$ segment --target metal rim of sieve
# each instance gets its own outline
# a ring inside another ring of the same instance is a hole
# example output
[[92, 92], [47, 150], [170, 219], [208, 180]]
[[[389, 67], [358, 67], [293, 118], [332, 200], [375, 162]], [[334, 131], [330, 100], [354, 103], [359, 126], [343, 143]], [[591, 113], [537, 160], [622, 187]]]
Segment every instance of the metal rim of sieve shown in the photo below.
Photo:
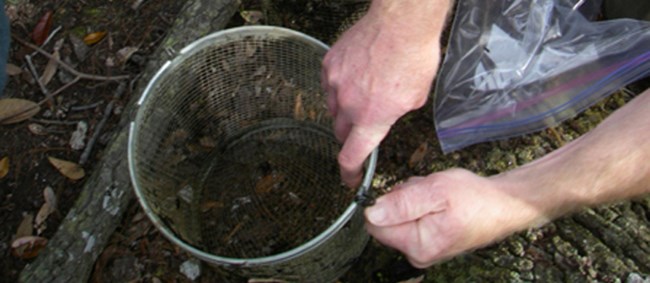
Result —
[[[159, 231], [170, 241], [200, 259], [208, 262], [225, 265], [256, 266], [273, 264], [283, 262], [300, 256], [310, 251], [329, 239], [346, 224], [361, 206], [354, 200], [336, 221], [320, 234], [303, 244], [290, 250], [270, 256], [246, 259], [217, 256], [203, 251], [183, 241], [172, 232], [151, 209], [144, 196], [136, 176], [136, 167], [134, 159], [135, 152], [136, 136], [139, 126], [135, 123], [143, 114], [140, 107], [152, 93], [155, 86], [179, 64], [205, 47], [220, 41], [228, 42], [232, 36], [240, 37], [250, 35], [276, 36], [294, 39], [321, 49], [329, 50], [329, 46], [314, 38], [300, 32], [285, 28], [272, 26], [244, 26], [216, 32], [199, 39], [183, 48], [174, 59], [166, 61], [149, 82], [134, 109], [135, 115], [131, 118], [128, 140], [127, 156], [130, 176], [137, 199], [145, 213]], [[364, 176], [356, 196], [367, 196], [377, 162], [378, 151], [376, 147], [366, 161]]]

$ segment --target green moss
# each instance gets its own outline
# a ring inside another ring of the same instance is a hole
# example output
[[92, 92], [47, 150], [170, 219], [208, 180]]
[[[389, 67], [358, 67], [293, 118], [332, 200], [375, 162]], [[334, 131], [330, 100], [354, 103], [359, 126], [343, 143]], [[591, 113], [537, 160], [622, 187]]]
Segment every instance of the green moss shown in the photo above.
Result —
[[75, 27], [69, 30], [69, 33], [77, 37], [82, 38], [87, 34], [87, 32], [86, 27], [82, 26], [75, 26]]

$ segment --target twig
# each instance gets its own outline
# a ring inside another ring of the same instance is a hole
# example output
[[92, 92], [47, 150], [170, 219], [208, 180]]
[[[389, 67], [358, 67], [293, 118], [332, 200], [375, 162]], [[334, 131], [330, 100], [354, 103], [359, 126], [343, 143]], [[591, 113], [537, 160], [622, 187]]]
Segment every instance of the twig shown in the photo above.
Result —
[[28, 151], [29, 154], [33, 154], [46, 152], [53, 151], [64, 151], [68, 152], [72, 150], [71, 149], [66, 147], [55, 147], [51, 148], [35, 148]]
[[101, 121], [97, 125], [94, 130], [92, 136], [80, 157], [79, 165], [82, 165], [86, 163], [89, 157], [93, 147], [101, 132], [112, 112], [115, 104], [120, 98], [123, 93], [125, 92], [127, 83], [121, 82], [113, 95], [113, 99], [109, 102], [104, 111], [104, 114]]
[[[129, 75], [113, 76], [103, 76], [93, 75], [81, 72], [78, 71], [69, 65], [58, 58], [47, 52], [35, 45], [25, 41], [13, 34], [10, 36], [16, 41], [28, 47], [33, 49], [39, 53], [52, 60], [58, 63], [62, 68], [76, 76], [73, 80], [52, 93], [51, 92], [50, 97], [47, 98], [38, 102], [37, 106], [32, 107], [28, 108], [23, 111], [18, 112], [4, 118], [0, 119], [0, 124], [7, 120], [11, 119], [17, 116], [33, 110], [49, 100], [49, 98], [53, 97], [82, 79], [97, 80], [102, 81], [123, 80], [131, 78]], [[35, 79], [40, 82], [39, 78]]]
[[28, 47], [33, 49], [39, 53], [52, 60], [58, 63], [62, 68], [76, 76], [82, 79], [99, 80], [122, 80], [130, 78], [130, 75], [112, 76], [102, 76], [89, 74], [78, 71], [63, 61], [37, 46], [21, 39], [13, 34], [12, 33], [11, 37], [18, 42]]
[[92, 109], [97, 107], [102, 104], [105, 101], [101, 100], [100, 101], [90, 104], [87, 105], [73, 106], [70, 107], [70, 111], [74, 112], [78, 111], [82, 111]]
[[[61, 30], [62, 26], [59, 26], [56, 28], [51, 32], [50, 33], [46, 39], [41, 45], [42, 46], [44, 46], [48, 44], [57, 33]], [[33, 57], [37, 52], [38, 51], [35, 51], [28, 55]]]
[[239, 222], [231, 231], [227, 236], [223, 238], [223, 242], [227, 244], [234, 235], [240, 230], [242, 226], [242, 222]]
[[39, 75], [34, 66], [30, 55], [26, 55], [25, 58], [26, 61], [30, 72], [36, 81], [46, 98], [44, 101], [50, 101], [51, 105], [55, 105], [54, 104], [53, 96], [42, 82]]
[[[78, 76], [73, 79], [73, 80], [69, 82], [65, 85], [61, 87], [52, 93], [52, 96], [55, 96], [62, 92], [64, 90], [73, 85], [81, 79], [82, 78]], [[42, 101], [38, 103], [40, 105], [44, 102]]]
[[76, 125], [81, 121], [61, 121], [55, 120], [39, 119], [35, 119], [33, 118], [29, 120], [38, 123], [44, 124], [63, 125]]

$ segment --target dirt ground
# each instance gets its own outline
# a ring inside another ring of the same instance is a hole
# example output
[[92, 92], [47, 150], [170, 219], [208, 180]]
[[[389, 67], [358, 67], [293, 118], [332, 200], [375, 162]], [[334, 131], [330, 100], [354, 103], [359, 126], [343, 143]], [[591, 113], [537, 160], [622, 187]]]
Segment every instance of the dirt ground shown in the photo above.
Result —
[[[46, 227], [39, 235], [45, 238], [52, 237], [63, 218], [72, 206], [82, 187], [84, 179], [73, 181], [63, 176], [48, 161], [48, 156], [77, 163], [85, 149], [72, 149], [70, 141], [80, 122], [86, 123], [88, 129], [85, 135], [85, 147], [89, 145], [92, 136], [98, 133], [86, 162], [82, 166], [87, 176], [92, 173], [93, 168], [102, 155], [102, 151], [116, 129], [123, 107], [129, 100], [132, 94], [129, 86], [119, 99], [114, 99], [115, 90], [121, 81], [102, 81], [81, 79], [41, 106], [41, 111], [28, 121], [2, 126], [0, 133], [0, 158], [9, 157], [9, 172], [0, 182], [0, 255], [0, 281], [15, 282], [19, 272], [29, 260], [12, 255], [10, 245], [26, 215], [37, 216], [45, 201], [43, 192], [46, 187], [51, 187], [57, 202], [56, 208], [44, 221]], [[156, 48], [184, 1], [145, 1], [135, 9], [132, 5], [135, 1], [104, 1], [97, 0], [75, 1], [42, 1], [20, 0], [5, 2], [11, 22], [11, 30], [16, 39], [12, 40], [9, 63], [22, 68], [22, 73], [9, 78], [4, 98], [18, 98], [36, 102], [44, 99], [43, 93], [29, 72], [25, 57], [33, 52], [18, 41], [33, 42], [30, 36], [40, 18], [49, 11], [53, 11], [51, 32], [52, 40], [41, 48], [53, 54], [55, 42], [64, 40], [59, 52], [62, 60], [74, 67], [76, 71], [94, 75], [109, 76], [128, 75], [129, 79], [122, 81], [128, 85], [134, 80], [145, 65], [148, 55]], [[75, 77], [60, 68], [45, 88], [50, 92], [54, 92]], [[32, 56], [35, 69], [38, 74], [43, 74], [49, 59], [45, 57], [38, 54]], [[88, 35], [97, 32], [106, 32], [105, 36], [98, 42], [90, 46], [78, 42]], [[116, 62], [120, 50], [133, 47], [138, 49], [124, 62]], [[105, 115], [105, 109], [112, 100], [114, 105], [102, 129], [98, 127]], [[103, 273], [102, 261], [97, 264], [98, 276]], [[144, 269], [152, 268], [145, 264]], [[116, 252], [121, 250], [110, 248]]]
[[[20, 72], [10, 76], [3, 98], [14, 98], [43, 103], [38, 113], [26, 121], [0, 126], [0, 162], [8, 160], [8, 173], [0, 179], [0, 282], [16, 282], [20, 272], [38, 253], [38, 248], [31, 254], [27, 252], [17, 255], [11, 247], [15, 239], [25, 236], [37, 236], [46, 239], [51, 238], [74, 203], [84, 184], [84, 178], [72, 180], [69, 175], [58, 171], [49, 161], [51, 157], [71, 162], [83, 169], [86, 177], [92, 174], [94, 167], [102, 157], [102, 152], [117, 128], [123, 108], [130, 99], [139, 74], [144, 68], [148, 59], [168, 30], [185, 1], [112, 1], [94, 0], [74, 1], [70, 0], [56, 1], [15, 0], [6, 2], [6, 10], [10, 19], [12, 36], [9, 63], [19, 68]], [[189, 282], [188, 277], [180, 272], [180, 265], [190, 258], [187, 254], [169, 243], [152, 225], [145, 216], [137, 203], [133, 202], [96, 264], [90, 282]], [[51, 27], [46, 34], [52, 37], [40, 47], [49, 54], [58, 53], [59, 58], [73, 68], [73, 73], [58, 67], [52, 78], [41, 87], [34, 78], [47, 72], [49, 59], [26, 45], [35, 43], [34, 37], [38, 24], [51, 11]], [[105, 80], [83, 79], [73, 82], [74, 72], [100, 76], [129, 76], [123, 80]], [[200, 282], [219, 282], [220, 275], [208, 269], [201, 272]], [[247, 20], [236, 14], [231, 25], [242, 25]], [[72, 139], [81, 134], [83, 144], [74, 149]], [[243, 1], [242, 6], [255, 6], [258, 1]], [[127, 87], [122, 95], [117, 96], [120, 83]], [[56, 205], [46, 196], [45, 191], [52, 192]], [[48, 99], [44, 92], [57, 93], [52, 99]], [[43, 214], [44, 206], [52, 207], [51, 212]], [[30, 58], [35, 71], [31, 71], [26, 56]], [[36, 222], [44, 222], [37, 228], [28, 228]], [[87, 127], [87, 131], [79, 131], [80, 123]], [[281, 19], [291, 25], [300, 24]]]
[[[91, 174], [110, 138], [114, 134], [124, 106], [130, 100], [134, 83], [146, 64], [148, 58], [163, 37], [185, 1], [162, 0], [158, 1], [78, 0], [16, 0], [6, 1], [13, 35], [9, 63], [21, 68], [21, 73], [10, 77], [3, 97], [23, 99], [36, 102], [46, 98], [30, 72], [25, 56], [34, 52], [19, 41], [33, 42], [31, 35], [40, 18], [49, 11], [53, 11], [52, 30], [60, 28], [42, 48], [53, 54], [57, 41], [64, 40], [59, 50], [60, 58], [79, 72], [95, 75], [110, 76], [128, 75], [129, 79], [101, 81], [90, 79], [81, 79], [42, 105], [40, 111], [32, 118], [24, 122], [0, 126], [0, 165], [4, 156], [9, 160], [8, 174], [0, 179], [0, 282], [15, 282], [21, 269], [33, 259], [12, 254], [11, 244], [16, 237], [25, 234], [24, 224], [29, 217], [37, 217], [45, 204], [44, 189], [51, 188], [56, 200], [56, 209], [47, 214], [39, 231], [32, 230], [28, 233], [48, 239], [53, 236], [62, 220], [74, 203], [84, 183], [84, 178], [74, 181], [60, 173], [48, 160], [48, 156], [81, 164], [86, 176]], [[181, 265], [190, 258], [187, 254], [167, 241], [150, 223], [138, 205], [134, 201], [97, 262], [90, 282], [190, 282], [187, 276], [180, 272]], [[408, 115], [398, 123], [382, 145], [377, 175], [381, 181], [378, 187], [385, 188], [408, 176], [427, 174], [436, 169], [428, 166], [434, 160], [442, 159], [430, 113], [431, 106], [427, 105], [420, 110]], [[59, 68], [53, 78], [43, 87], [53, 93], [74, 79], [74, 75]], [[375, 270], [376, 274], [407, 274], [412, 271], [396, 253], [394, 259], [387, 266], [392, 272]], [[83, 133], [85, 145], [79, 149], [71, 148], [71, 138], [79, 133], [79, 122], [86, 123], [88, 130]], [[47, 69], [48, 57], [37, 54], [32, 56], [35, 71], [40, 75]], [[219, 282], [220, 274], [204, 268], [198, 282]], [[81, 41], [91, 34], [102, 38], [88, 46]], [[557, 141], [557, 132], [546, 131], [541, 134], [546, 140]], [[116, 90], [121, 83], [125, 83], [126, 91], [116, 99]], [[84, 152], [92, 143], [92, 149], [85, 162], [80, 162]], [[384, 278], [383, 282], [395, 282], [410, 277], [405, 275], [401, 278]], [[492, 145], [485, 144], [473, 147], [478, 153]], [[548, 152], [562, 144], [549, 142]], [[241, 24], [246, 20], [235, 15], [235, 23]], [[452, 161], [458, 163], [458, 155], [451, 155]], [[112, 101], [112, 105], [107, 118], [106, 109]], [[474, 169], [489, 167], [478, 163]], [[127, 59], [121, 59], [126, 52], [130, 55]], [[97, 32], [107, 32], [103, 37]], [[350, 273], [360, 272], [353, 268]], [[99, 126], [106, 119], [104, 127]]]

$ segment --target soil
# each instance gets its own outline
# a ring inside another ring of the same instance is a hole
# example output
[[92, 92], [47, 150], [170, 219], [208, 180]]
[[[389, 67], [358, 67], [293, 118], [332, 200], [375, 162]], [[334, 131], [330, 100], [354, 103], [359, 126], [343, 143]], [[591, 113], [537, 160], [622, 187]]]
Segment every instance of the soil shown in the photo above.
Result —
[[[80, 120], [88, 124], [87, 138], [94, 134], [109, 102], [114, 101], [115, 107], [98, 136], [87, 162], [82, 165], [87, 177], [102, 156], [102, 151], [116, 129], [123, 108], [132, 96], [130, 85], [119, 99], [113, 100], [118, 81], [103, 82], [83, 79], [58, 95], [29, 121], [0, 127], [0, 158], [9, 157], [10, 167], [8, 175], [0, 179], [0, 265], [1, 282], [15, 282], [21, 269], [32, 260], [12, 256], [10, 246], [22, 221], [26, 214], [36, 215], [44, 204], [43, 190], [48, 186], [52, 188], [58, 201], [57, 210], [44, 221], [47, 227], [40, 235], [45, 238], [52, 237], [82, 188], [84, 179], [73, 181], [60, 174], [46, 159], [50, 156], [79, 163], [83, 150], [73, 150], [70, 146], [70, 139]], [[147, 59], [164, 35], [184, 2], [171, 0], [145, 1], [134, 10], [132, 4], [141, 1], [67, 0], [19, 0], [7, 2], [15, 3], [11, 23], [12, 33], [18, 38], [31, 42], [30, 35], [39, 18], [47, 11], [54, 11], [53, 27], [61, 26], [60, 30], [43, 49], [52, 53], [54, 42], [65, 39], [60, 52], [62, 59], [75, 67], [77, 71], [104, 76], [129, 75], [133, 81], [146, 65]], [[402, 118], [381, 146], [379, 163], [374, 185], [381, 192], [408, 176], [423, 175], [449, 167], [460, 166], [488, 175], [516, 166], [552, 150], [585, 131], [604, 118], [606, 114], [585, 114], [562, 127], [504, 142], [485, 143], [445, 157], [440, 153], [431, 116], [431, 104]], [[132, 203], [122, 222], [96, 263], [91, 282], [191, 282], [182, 271], [190, 258], [188, 254], [168, 242], [153, 226], [143, 213], [137, 203]], [[365, 281], [394, 282], [411, 277], [413, 271], [398, 254], [392, 253], [393, 257], [381, 266], [368, 269], [356, 265], [342, 278], [342, 282], [358, 282], [359, 274], [369, 270]], [[10, 77], [4, 97], [19, 98], [40, 102], [44, 97], [39, 86], [32, 80], [28, 70], [21, 75]], [[85, 56], [79, 56], [72, 43], [71, 36], [79, 38], [96, 31], [107, 31], [107, 37], [90, 47]], [[13, 40], [9, 62], [26, 70], [25, 55], [32, 52]], [[619, 107], [633, 96], [624, 93], [608, 99], [594, 108], [608, 113]], [[115, 55], [123, 47], [138, 47], [137, 51], [126, 62], [115, 64]], [[46, 87], [52, 92], [71, 79], [60, 69], [58, 74]], [[203, 268], [198, 282], [220, 282], [221, 275], [208, 268]], [[316, 18], [305, 12], [300, 19], [267, 19], [280, 21], [287, 26], [300, 28], [301, 21]], [[44, 56], [35, 55], [33, 61], [40, 74], [48, 62]], [[360, 261], [371, 260], [378, 245], [373, 241]], [[45, 134], [37, 135], [28, 130], [28, 124], [40, 124], [46, 129]], [[517, 153], [494, 151], [499, 148], [523, 149]], [[246, 21], [236, 14], [232, 25], [241, 25]], [[401, 278], [386, 277], [388, 274], [405, 276]], [[251, 1], [243, 1], [243, 5], [253, 5]], [[328, 37], [337, 31], [327, 31]], [[486, 158], [477, 158], [484, 153]]]
[[[0, 133], [0, 158], [9, 157], [9, 174], [0, 179], [0, 255], [0, 272], [3, 282], [16, 282], [21, 269], [33, 259], [12, 255], [11, 245], [26, 215], [36, 216], [45, 203], [43, 189], [51, 186], [57, 201], [56, 210], [47, 217], [40, 231], [32, 230], [30, 234], [48, 239], [55, 234], [59, 225], [76, 200], [84, 183], [84, 179], [74, 181], [64, 176], [48, 162], [48, 156], [81, 164], [86, 176], [92, 174], [94, 167], [102, 157], [102, 151], [116, 131], [124, 107], [131, 97], [137, 77], [183, 5], [183, 1], [90, 1], [18, 0], [6, 2], [6, 10], [9, 15], [12, 35], [16, 37], [11, 44], [9, 63], [23, 68], [22, 74], [10, 77], [2, 98], [17, 98], [38, 102], [46, 97], [28, 69], [25, 55], [31, 55], [37, 73], [42, 75], [49, 59], [33, 51], [19, 41], [32, 42], [31, 35], [39, 19], [49, 11], [53, 11], [52, 39], [41, 48], [52, 55], [56, 41], [63, 40], [59, 57], [79, 72], [104, 76], [129, 75], [127, 81], [111, 81], [79, 80], [44, 104], [38, 114], [24, 122], [2, 126]], [[133, 202], [124, 218], [121, 227], [113, 233], [112, 239], [96, 262], [91, 282], [123, 282], [133, 280], [148, 282], [189, 282], [188, 277], [180, 272], [181, 266], [190, 256], [171, 244], [155, 229], [142, 212], [138, 204]], [[321, 24], [304, 24], [308, 22], [330, 23], [350, 14], [351, 9], [335, 18], [316, 18], [317, 4], [298, 18], [265, 17], [261, 23], [273, 23], [313, 32]], [[82, 163], [83, 149], [71, 149], [70, 141], [80, 122], [86, 123], [85, 144], [98, 131], [90, 156]], [[56, 76], [44, 87], [51, 93], [66, 85], [75, 77], [59, 67]], [[104, 38], [88, 47], [81, 43], [85, 36], [96, 32], [107, 32]], [[323, 41], [332, 41], [339, 27], [319, 28], [319, 35]], [[219, 281], [220, 275], [208, 269], [203, 271], [200, 280], [204, 282]], [[126, 47], [137, 47], [136, 51], [124, 62], [119, 61], [118, 52]], [[261, 1], [242, 1], [242, 8], [258, 9], [262, 7]], [[105, 125], [98, 130], [98, 126], [105, 114], [105, 110], [110, 102], [114, 104]], [[248, 23], [239, 15], [234, 15], [231, 27]], [[121, 82], [127, 84], [126, 92], [117, 99], [116, 90]], [[29, 127], [43, 129], [35, 133]], [[142, 2], [136, 9], [131, 4]], [[291, 5], [274, 8], [290, 9]], [[313, 114], [306, 111], [305, 116]]]
[[[56, 211], [48, 217], [45, 223], [47, 227], [40, 236], [49, 238], [53, 236], [62, 220], [74, 203], [85, 180], [73, 181], [63, 176], [48, 162], [48, 156], [79, 163], [83, 150], [73, 150], [69, 144], [80, 120], [88, 124], [85, 142], [94, 134], [108, 104], [112, 101], [119, 81], [107, 81], [80, 80], [54, 98], [54, 102], [44, 104], [41, 111], [30, 121], [9, 125], [4, 125], [0, 131], [0, 157], [9, 157], [10, 167], [9, 174], [0, 180], [0, 255], [0, 267], [1, 281], [16, 282], [18, 273], [30, 261], [11, 255], [10, 245], [25, 214], [36, 215], [44, 202], [43, 191], [48, 186], [53, 189], [58, 203]], [[164, 36], [178, 11], [183, 6], [183, 1], [148, 1], [136, 10], [131, 9], [131, 1], [102, 1], [98, 0], [76, 1], [43, 1], [22, 0], [6, 2], [13, 36], [32, 43], [30, 34], [40, 17], [48, 11], [54, 11], [52, 30], [61, 27], [50, 42], [42, 48], [51, 53], [56, 40], [65, 39], [60, 51], [62, 59], [80, 72], [102, 76], [129, 75], [132, 81], [144, 67], [148, 56]], [[4, 98], [19, 98], [37, 102], [43, 99], [44, 95], [27, 70], [24, 56], [32, 51], [12, 39], [9, 63], [23, 68], [23, 74], [10, 77], [4, 93]], [[132, 95], [130, 86], [124, 95], [114, 102], [113, 111], [101, 131], [83, 168], [88, 176], [102, 155], [102, 151], [115, 131], [123, 108]], [[107, 31], [105, 38], [88, 48], [86, 55], [82, 56], [75, 52], [71, 37], [82, 38], [89, 33]], [[120, 49], [131, 46], [139, 48], [128, 61], [112, 67], [107, 66], [107, 60], [114, 59]], [[46, 87], [51, 92], [64, 85], [72, 76], [59, 69], [58, 73]], [[48, 61], [44, 56], [34, 55], [33, 60], [36, 71], [42, 73]], [[28, 128], [28, 124], [37, 124], [45, 127], [42, 134], [34, 134]]]

